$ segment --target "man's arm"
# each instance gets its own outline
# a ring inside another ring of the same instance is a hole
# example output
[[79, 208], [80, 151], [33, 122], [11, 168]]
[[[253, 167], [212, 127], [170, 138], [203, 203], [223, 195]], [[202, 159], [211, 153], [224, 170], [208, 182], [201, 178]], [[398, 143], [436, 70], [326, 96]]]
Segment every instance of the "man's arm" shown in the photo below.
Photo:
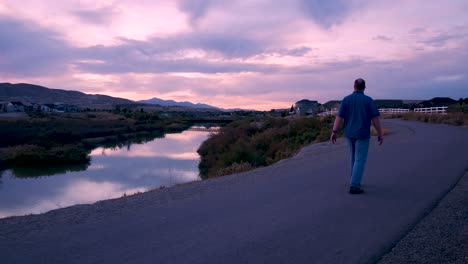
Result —
[[337, 136], [336, 135], [336, 134], [340, 127], [343, 122], [344, 119], [342, 117], [338, 116], [336, 116], [333, 127], [331, 136], [330, 138], [332, 143], [336, 143]]
[[381, 119], [377, 116], [372, 119], [372, 122], [378, 134], [378, 139], [379, 145], [382, 145], [384, 140], [383, 139], [383, 132], [380, 120]]

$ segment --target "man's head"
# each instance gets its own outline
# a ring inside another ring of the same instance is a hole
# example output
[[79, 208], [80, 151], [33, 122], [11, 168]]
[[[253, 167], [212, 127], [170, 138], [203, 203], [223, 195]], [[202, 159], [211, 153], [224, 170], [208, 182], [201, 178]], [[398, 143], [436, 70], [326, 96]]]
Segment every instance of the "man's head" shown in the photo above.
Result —
[[355, 80], [354, 85], [354, 89], [360, 91], [361, 91], [365, 90], [366, 86], [365, 84], [365, 80], [361, 78], [359, 78]]

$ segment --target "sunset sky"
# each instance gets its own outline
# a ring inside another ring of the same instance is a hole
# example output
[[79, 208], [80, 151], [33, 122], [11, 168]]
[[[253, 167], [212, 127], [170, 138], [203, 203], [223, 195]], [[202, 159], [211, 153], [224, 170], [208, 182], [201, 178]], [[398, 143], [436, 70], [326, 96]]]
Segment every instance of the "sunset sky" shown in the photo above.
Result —
[[0, 0], [0, 82], [26, 82], [54, 88], [104, 94], [135, 100], [157, 98], [205, 103], [225, 108], [238, 107], [263, 110], [274, 108], [286, 108], [296, 101], [306, 98], [324, 103], [329, 100], [340, 99], [351, 92], [354, 79], [361, 77], [367, 80], [367, 94], [377, 99], [427, 99], [437, 96], [448, 96], [456, 99], [468, 96], [468, 0], [378, 0], [374, 1], [352, 0], [243, 0], [236, 1], [218, 0], [83, 0], [79, 1], [59, 0]]

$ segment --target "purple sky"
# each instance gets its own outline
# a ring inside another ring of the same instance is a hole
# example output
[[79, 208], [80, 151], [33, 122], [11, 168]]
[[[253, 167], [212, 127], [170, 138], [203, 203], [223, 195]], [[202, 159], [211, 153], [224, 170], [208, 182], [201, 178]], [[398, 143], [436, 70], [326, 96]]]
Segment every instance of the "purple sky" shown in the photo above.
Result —
[[227, 108], [238, 107], [259, 109], [284, 108], [303, 98], [318, 100], [323, 103], [329, 100], [340, 99], [351, 92], [354, 79], [361, 77], [367, 80], [367, 93], [375, 98], [398, 99], [427, 99], [437, 96], [468, 97], [468, 0], [381, 0], [373, 1], [351, 0], [246, 0], [235, 1], [207, 0], [119, 0], [48, 1], [44, 0], [0, 0], [0, 82], [26, 82], [56, 88], [112, 95], [136, 100], [154, 97], [184, 101], [201, 102]]

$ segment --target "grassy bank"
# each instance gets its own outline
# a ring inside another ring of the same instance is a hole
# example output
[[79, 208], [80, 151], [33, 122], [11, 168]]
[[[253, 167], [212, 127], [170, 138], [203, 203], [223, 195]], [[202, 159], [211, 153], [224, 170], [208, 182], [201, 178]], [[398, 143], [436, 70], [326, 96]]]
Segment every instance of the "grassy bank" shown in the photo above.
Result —
[[198, 150], [201, 157], [201, 161], [199, 165], [200, 174], [202, 178], [210, 178], [249, 170], [253, 168], [270, 165], [282, 159], [290, 157], [302, 147], [313, 142], [320, 142], [329, 140], [330, 132], [332, 126], [333, 118], [327, 118], [323, 119], [303, 117], [294, 119], [280, 118], [272, 118], [252, 119], [236, 121], [222, 128], [219, 133], [211, 135], [210, 138], [203, 143]]
[[468, 113], [460, 112], [455, 112], [444, 114], [427, 114], [411, 112], [409, 113], [396, 114], [390, 115], [386, 115], [385, 118], [400, 118], [404, 120], [419, 121], [429, 123], [444, 124], [458, 126], [464, 126], [468, 125]]
[[8, 167], [17, 166], [40, 166], [88, 163], [90, 159], [88, 155], [91, 150], [99, 146], [114, 147], [122, 146], [134, 143], [142, 143], [162, 136], [166, 133], [183, 131], [191, 126], [190, 122], [178, 117], [161, 118], [154, 114], [143, 113], [123, 114], [104, 112], [86, 112], [82, 113], [32, 113], [29, 118], [15, 119], [0, 119], [0, 160], [3, 165]]

